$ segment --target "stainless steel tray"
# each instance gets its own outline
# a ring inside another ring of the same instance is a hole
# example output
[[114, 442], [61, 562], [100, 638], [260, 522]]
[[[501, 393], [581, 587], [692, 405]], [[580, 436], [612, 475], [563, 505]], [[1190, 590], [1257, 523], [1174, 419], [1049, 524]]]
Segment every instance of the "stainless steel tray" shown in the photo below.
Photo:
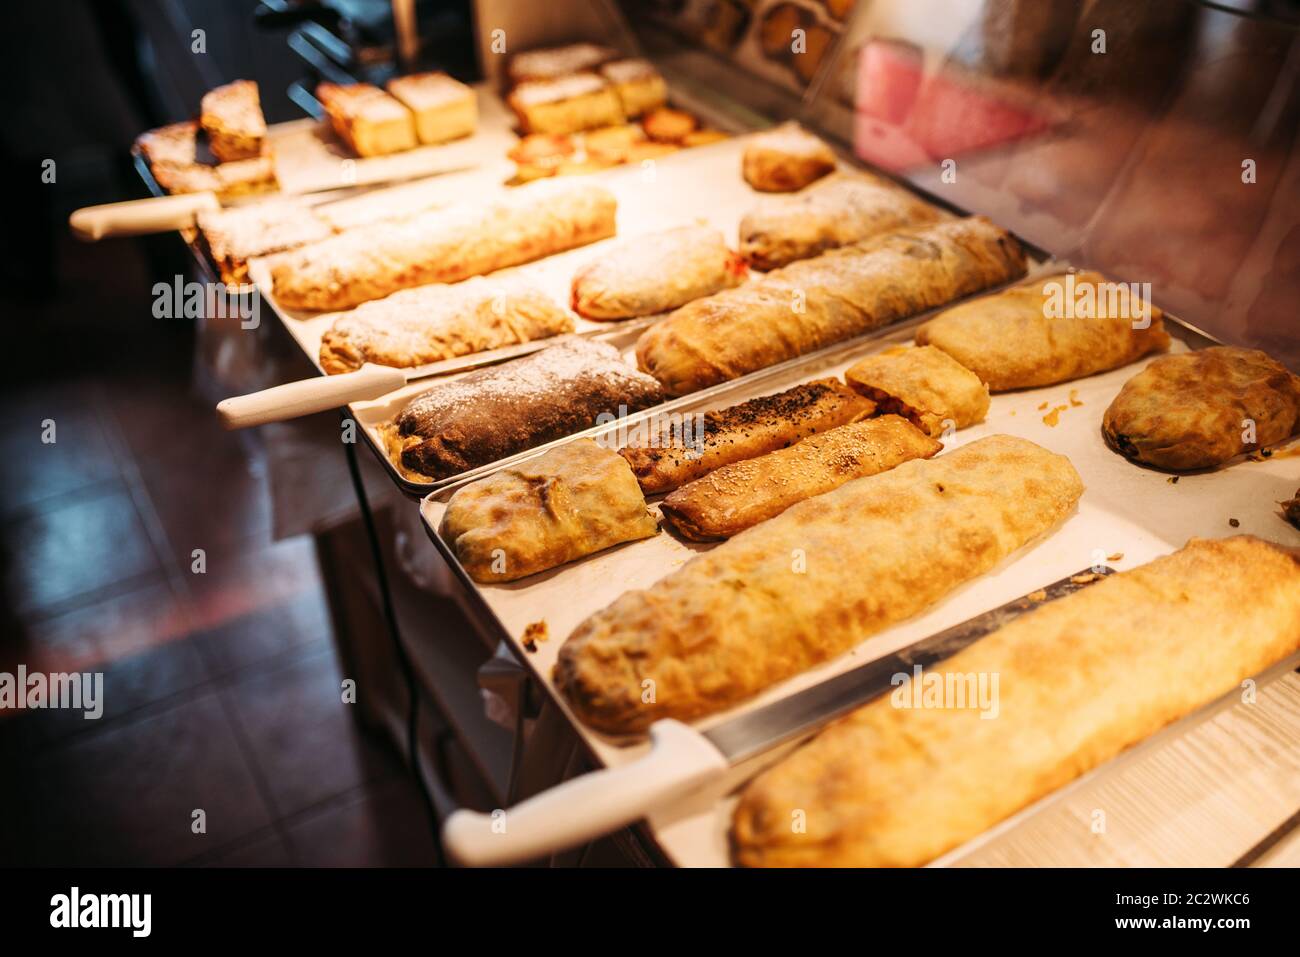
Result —
[[[1071, 458], [1088, 486], [1077, 513], [1050, 535], [1022, 549], [989, 574], [961, 588], [927, 612], [865, 641], [851, 652], [775, 687], [733, 711], [698, 722], [701, 727], [790, 693], [961, 622], [1087, 566], [1104, 561], [1121, 571], [1177, 549], [1191, 536], [1219, 537], [1246, 532], [1300, 547], [1300, 534], [1282, 519], [1274, 502], [1291, 496], [1300, 480], [1300, 463], [1283, 455], [1263, 461], [1242, 461], [1216, 472], [1183, 476], [1175, 484], [1167, 474], [1135, 466], [1106, 447], [1100, 433], [1101, 414], [1124, 382], [1150, 359], [1117, 370], [1066, 384], [993, 396], [987, 422], [956, 434], [949, 449], [999, 431], [1021, 435]], [[478, 585], [469, 578], [437, 531], [448, 498], [470, 478], [466, 477], [428, 494], [420, 507], [427, 531], [484, 616], [567, 715], [597, 764], [618, 765], [639, 753], [642, 746], [606, 737], [580, 724], [554, 689], [550, 675], [559, 646], [577, 624], [627, 590], [647, 587], [711, 545], [684, 542], [665, 532], [643, 541], [626, 544], [508, 585]], [[922, 316], [865, 339], [846, 343], [689, 397], [673, 405], [674, 411], [703, 411], [780, 390], [818, 376], [837, 375], [862, 356], [908, 341]], [[649, 830], [668, 859], [679, 864], [725, 866], [728, 793], [776, 756], [735, 769], [726, 786], [655, 815]], [[1176, 352], [1206, 346], [1214, 340], [1171, 317], [1167, 320]], [[527, 624], [545, 620], [550, 638], [529, 651], [520, 640]], [[609, 440], [613, 427], [587, 431], [586, 437]], [[1044, 416], [1061, 405], [1058, 425], [1049, 425]]]

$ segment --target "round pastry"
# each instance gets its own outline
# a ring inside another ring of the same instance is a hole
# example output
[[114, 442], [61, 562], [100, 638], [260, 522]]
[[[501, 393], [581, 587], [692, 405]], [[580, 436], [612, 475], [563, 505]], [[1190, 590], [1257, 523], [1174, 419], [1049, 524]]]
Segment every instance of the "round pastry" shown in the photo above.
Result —
[[646, 115], [642, 121], [642, 125], [648, 137], [661, 142], [678, 142], [697, 128], [697, 120], [687, 112], [666, 107], [662, 107]]

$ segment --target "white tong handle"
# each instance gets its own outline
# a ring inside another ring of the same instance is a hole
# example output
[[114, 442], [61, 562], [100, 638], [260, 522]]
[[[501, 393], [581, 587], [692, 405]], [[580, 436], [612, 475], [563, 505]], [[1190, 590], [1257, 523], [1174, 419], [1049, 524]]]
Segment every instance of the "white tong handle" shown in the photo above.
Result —
[[225, 399], [217, 405], [217, 412], [224, 427], [230, 430], [267, 424], [341, 407], [353, 402], [379, 398], [405, 385], [407, 380], [405, 370], [367, 363], [354, 372], [321, 376], [281, 385], [257, 392]]
[[75, 236], [81, 240], [95, 241], [108, 237], [141, 235], [174, 231], [195, 225], [197, 214], [203, 211], [220, 210], [221, 204], [213, 192], [200, 192], [148, 198], [82, 208], [73, 212], [69, 218], [69, 224]]
[[502, 866], [534, 860], [563, 849], [583, 844], [646, 816], [649, 811], [697, 789], [720, 777], [728, 769], [728, 761], [706, 738], [688, 726], [672, 719], [663, 719], [650, 728], [651, 749], [644, 757], [622, 766], [581, 775], [507, 810], [484, 814], [462, 809], [450, 814], [443, 827], [443, 844], [455, 861], [468, 866]]

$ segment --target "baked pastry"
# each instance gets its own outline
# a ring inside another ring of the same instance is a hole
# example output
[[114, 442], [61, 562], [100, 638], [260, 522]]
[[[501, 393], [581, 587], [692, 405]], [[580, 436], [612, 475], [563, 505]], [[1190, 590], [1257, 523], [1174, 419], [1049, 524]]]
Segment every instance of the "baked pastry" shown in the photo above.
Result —
[[645, 142], [645, 134], [639, 125], [632, 123], [588, 131], [583, 137], [583, 145], [589, 157], [597, 160], [616, 164], [626, 162], [636, 146]]
[[666, 107], [660, 107], [647, 114], [642, 120], [642, 127], [650, 138], [661, 142], [678, 143], [695, 130], [698, 124], [694, 116], [687, 112]]
[[[1167, 349], [1169, 342], [1161, 310], [1129, 294], [1126, 284], [1109, 284], [1099, 272], [1084, 272], [1067, 279], [1066, 273], [1034, 279], [1001, 292], [953, 307], [921, 326], [916, 335], [917, 344], [937, 346], [980, 377], [995, 392], [1044, 386], [1080, 378], [1123, 366], [1149, 353]], [[1078, 315], [1072, 304], [1079, 298], [1087, 315]], [[1053, 309], [1053, 297], [1069, 296], [1057, 304], [1068, 308]]]
[[273, 160], [269, 154], [250, 159], [216, 164], [206, 162], [198, 153], [198, 122], [189, 121], [165, 126], [145, 133], [136, 139], [136, 147], [149, 163], [152, 174], [161, 187], [171, 194], [211, 191], [223, 199], [253, 194], [275, 189], [277, 185]]
[[549, 134], [530, 134], [520, 138], [507, 154], [510, 159], [521, 165], [545, 168], [549, 167], [554, 168], [575, 153], [575, 145], [572, 138], [567, 135]]
[[836, 169], [837, 161], [829, 146], [794, 122], [788, 122], [750, 138], [744, 151], [742, 162], [742, 173], [745, 180], [757, 190], [772, 192], [791, 192], [799, 190]]
[[853, 388], [876, 403], [878, 412], [900, 414], [931, 437], [942, 437], [946, 431], [964, 428], [984, 420], [990, 404], [988, 389], [978, 377], [942, 351], [929, 346], [893, 349], [864, 358], [846, 371], [845, 380]]
[[637, 733], [663, 717], [690, 719], [722, 710], [848, 649], [882, 629], [926, 609], [961, 584], [989, 570], [1009, 554], [1057, 525], [1074, 507], [1084, 488], [1069, 460], [1018, 437], [997, 434], [930, 460], [915, 460], [803, 502], [695, 558], [648, 589], [629, 591], [579, 625], [559, 652], [554, 679], [577, 715], [593, 728], [612, 733]]
[[728, 134], [718, 129], [705, 128], [693, 131], [682, 138], [681, 143], [682, 147], [692, 147], [708, 145], [728, 139]]
[[263, 154], [267, 129], [260, 103], [258, 87], [254, 81], [241, 80], [215, 88], [204, 95], [201, 101], [200, 125], [207, 135], [209, 148], [219, 161], [224, 162], [257, 158]]
[[597, 127], [621, 124], [625, 119], [620, 101], [613, 88], [603, 78], [593, 73], [577, 73], [550, 80], [529, 81], [520, 84], [507, 96], [507, 102], [517, 116], [524, 131], [530, 133], [566, 134]]
[[319, 356], [323, 371], [331, 374], [352, 371], [367, 362], [396, 367], [410, 367], [574, 331], [573, 318], [537, 287], [518, 281], [477, 277], [452, 285], [435, 284], [401, 291], [383, 299], [369, 302], [339, 316], [322, 337]]
[[464, 486], [452, 495], [439, 528], [439, 535], [450, 544], [462, 566], [477, 583], [511, 582], [622, 543], [652, 536], [659, 530], [625, 461], [614, 452], [588, 439], [579, 439]]
[[603, 415], [612, 419], [660, 403], [664, 397], [654, 380], [630, 367], [612, 345], [573, 337], [525, 357], [471, 373], [436, 386], [414, 399], [383, 432], [390, 453], [406, 475], [416, 481], [435, 481], [496, 461], [595, 425]]
[[286, 306], [297, 309], [338, 310], [383, 297], [404, 288], [438, 282], [449, 283], [516, 265], [605, 238], [615, 233], [616, 200], [609, 191], [596, 185], [540, 183], [518, 188], [496, 202], [466, 204], [458, 208], [423, 212], [407, 219], [359, 228], [285, 254], [272, 269], [274, 295]]
[[841, 174], [826, 179], [793, 196], [766, 197], [739, 222], [740, 254], [755, 268], [767, 270], [832, 249], [858, 242], [887, 231], [924, 225], [942, 219], [940, 211], [897, 186], [875, 177], [861, 174]]
[[943, 446], [897, 415], [883, 415], [820, 432], [778, 451], [726, 465], [671, 492], [659, 506], [664, 519], [686, 539], [704, 541], [728, 538], [784, 512], [795, 503], [833, 490], [854, 479], [879, 474], [913, 458], [930, 458]]
[[517, 84], [525, 81], [553, 79], [575, 73], [592, 70], [604, 63], [619, 57], [618, 51], [607, 46], [585, 42], [525, 51], [515, 55], [510, 61], [507, 71], [510, 82]]
[[692, 225], [627, 239], [600, 254], [576, 273], [572, 281], [571, 305], [576, 312], [591, 319], [610, 320], [662, 313], [704, 296], [738, 285], [745, 277], [745, 264], [727, 247], [720, 231], [706, 225]]
[[981, 216], [885, 235], [786, 266], [747, 284], [689, 303], [643, 333], [636, 347], [639, 366], [656, 377], [670, 394], [682, 395], [871, 331], [889, 323], [1024, 275], [1024, 252], [1013, 237]]
[[[916, 690], [903, 687], [851, 713], [751, 782], [742, 792], [731, 826], [735, 860], [747, 866], [918, 866], [958, 846], [1176, 720], [1227, 693], [1300, 647], [1300, 560], [1295, 552], [1246, 536], [1220, 540], [1192, 540], [1182, 550], [1035, 608], [928, 671], [927, 679], [949, 683], [952, 675], [969, 689], [971, 676], [998, 675], [995, 721], [977, 707], [898, 707], [894, 697], [909, 701]], [[790, 826], [792, 809], [801, 809], [807, 830], [796, 834]]]
[[298, 247], [333, 235], [334, 229], [311, 207], [300, 201], [271, 199], [255, 204], [200, 212], [196, 217], [197, 225], [213, 259], [217, 265], [224, 283], [232, 285], [247, 281], [249, 259]]
[[368, 84], [337, 84], [325, 82], [318, 85], [316, 95], [327, 113], [334, 131], [361, 157], [383, 155], [410, 149], [417, 145], [414, 115], [402, 103], [379, 88]]
[[1300, 431], [1300, 378], [1261, 351], [1221, 346], [1182, 354], [1158, 357], [1127, 382], [1104, 414], [1102, 428], [1106, 441], [1113, 449], [1131, 460], [1164, 469], [1178, 471], [1217, 467], [1244, 452], [1277, 444]]
[[1283, 517], [1294, 526], [1300, 530], [1300, 489], [1298, 489], [1296, 495], [1293, 499], [1279, 503], [1281, 505]]
[[614, 61], [601, 66], [599, 72], [613, 87], [620, 100], [624, 114], [629, 117], [636, 117], [662, 106], [667, 102], [667, 86], [662, 76], [649, 60], [633, 58]]
[[474, 89], [442, 72], [428, 72], [390, 79], [386, 85], [387, 91], [413, 114], [417, 139], [424, 144], [438, 144], [474, 134], [477, 123], [477, 101]]
[[784, 391], [752, 399], [730, 407], [683, 418], [681, 426], [665, 434], [646, 430], [634, 435], [620, 453], [628, 460], [640, 486], [648, 494], [670, 491], [727, 464], [753, 458], [791, 445], [802, 439], [864, 418], [874, 413], [874, 404], [853, 392], [835, 377], [800, 384]]

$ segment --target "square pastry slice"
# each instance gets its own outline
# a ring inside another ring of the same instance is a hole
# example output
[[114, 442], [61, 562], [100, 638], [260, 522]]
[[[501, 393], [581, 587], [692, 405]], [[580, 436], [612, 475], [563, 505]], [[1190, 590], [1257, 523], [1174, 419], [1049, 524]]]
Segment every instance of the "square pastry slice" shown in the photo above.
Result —
[[413, 148], [417, 144], [415, 121], [411, 111], [396, 99], [378, 88], [368, 84], [347, 84], [321, 83], [317, 89], [317, 96], [330, 119], [333, 129], [358, 155], [365, 157], [388, 154]]
[[391, 79], [387, 85], [388, 92], [405, 106], [414, 114], [417, 137], [421, 143], [436, 144], [470, 135], [475, 131], [477, 120], [477, 103], [474, 90], [445, 73], [430, 72]]
[[553, 80], [531, 81], [520, 84], [507, 98], [526, 133], [566, 134], [593, 128], [621, 124], [625, 119], [621, 103], [613, 87], [595, 73], [578, 73]]
[[258, 86], [254, 81], [240, 80], [211, 90], [201, 100], [200, 124], [207, 135], [211, 151], [219, 161], [226, 162], [256, 158], [263, 153], [267, 128], [260, 104]]
[[249, 159], [217, 164], [202, 161], [198, 149], [198, 122], [188, 121], [148, 131], [137, 138], [136, 147], [149, 163], [153, 175], [160, 186], [172, 194], [211, 191], [224, 198], [274, 189], [277, 184], [273, 162], [268, 154]]
[[516, 84], [527, 81], [553, 79], [575, 73], [590, 70], [618, 57], [618, 52], [608, 46], [585, 42], [537, 49], [518, 53], [511, 61], [508, 71], [510, 81]]
[[620, 100], [624, 113], [629, 117], [636, 117], [667, 104], [667, 86], [661, 74], [647, 59], [634, 58], [615, 61], [604, 65], [600, 69], [601, 75], [612, 84]]

